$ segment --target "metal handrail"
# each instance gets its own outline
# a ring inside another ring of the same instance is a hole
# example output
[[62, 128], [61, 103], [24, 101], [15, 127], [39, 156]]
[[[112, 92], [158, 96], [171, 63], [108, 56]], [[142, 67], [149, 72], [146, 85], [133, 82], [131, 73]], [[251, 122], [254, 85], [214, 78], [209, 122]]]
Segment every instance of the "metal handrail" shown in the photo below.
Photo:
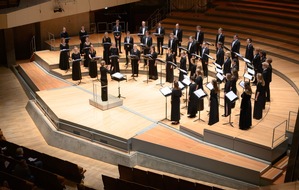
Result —
[[290, 131], [290, 125], [291, 115], [292, 113], [297, 115], [298, 113], [293, 111], [289, 111], [288, 121], [287, 130]]
[[55, 38], [54, 34], [53, 34], [49, 32], [48, 31], [48, 36], [50, 43], [50, 49], [51, 51], [55, 50]]
[[[283, 137], [286, 137], [287, 121], [288, 120], [286, 120], [282, 122], [275, 127], [274, 126], [272, 137], [272, 149], [273, 147], [275, 142]], [[284, 122], [285, 124], [285, 130], [284, 134], [280, 136], [275, 140], [274, 139], [276, 129], [283, 124]]]

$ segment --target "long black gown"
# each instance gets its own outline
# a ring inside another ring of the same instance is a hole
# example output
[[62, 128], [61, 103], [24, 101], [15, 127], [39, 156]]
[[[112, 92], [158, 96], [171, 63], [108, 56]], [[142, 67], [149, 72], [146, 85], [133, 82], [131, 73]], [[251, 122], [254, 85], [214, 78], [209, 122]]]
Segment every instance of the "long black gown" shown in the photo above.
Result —
[[59, 68], [62, 70], [66, 70], [70, 68], [69, 63], [69, 50], [64, 51], [62, 50], [69, 49], [69, 45], [66, 43], [64, 44], [60, 44], [60, 51], [61, 49], [60, 53]]
[[[105, 61], [106, 65], [109, 65], [110, 63], [109, 54], [109, 50], [111, 46], [111, 42], [111, 38], [109, 37], [105, 38], [105, 36], [102, 40], [103, 46], [104, 47], [103, 50], [103, 58]], [[105, 43], [110, 43], [110, 44], [103, 44]]]
[[[111, 66], [112, 70], [111, 73], [114, 74], [112, 73], [120, 72], [119, 62], [117, 57], [113, 57], [112, 59], [111, 57], [111, 64], [112, 68]], [[119, 53], [118, 48], [110, 48], [110, 56], [117, 55], [115, 56], [119, 56]]]
[[173, 62], [173, 55], [171, 54], [166, 54], [166, 82], [172, 83], [174, 79], [174, 75], [173, 66], [172, 64], [168, 63], [168, 61]]
[[158, 79], [158, 77], [157, 66], [155, 64], [157, 56], [157, 53], [155, 52], [154, 51], [151, 55], [152, 59], [153, 60], [149, 59], [149, 79], [154, 79], [154, 80]]
[[188, 108], [188, 112], [187, 112], [190, 116], [191, 117], [195, 117], [198, 110], [198, 98], [194, 93], [195, 90], [196, 92], [196, 84], [194, 83], [192, 83], [189, 88], [189, 97]]
[[[233, 91], [236, 95], [237, 93], [237, 86], [236, 88], [237, 82], [237, 78], [233, 77], [232, 76], [231, 85], [231, 91]], [[235, 102], [232, 102], [231, 104], [231, 108], [235, 108]]]
[[79, 37], [81, 42], [80, 45], [80, 52], [81, 54], [84, 53], [83, 48], [84, 48], [84, 44], [86, 40], [86, 38], [87, 32], [85, 31], [80, 30], [79, 33]]
[[241, 96], [242, 98], [240, 109], [239, 127], [240, 129], [245, 130], [249, 129], [251, 127], [252, 123], [252, 114], [251, 99], [251, 95], [246, 93], [247, 92], [243, 92]]
[[140, 52], [137, 48], [136, 52], [133, 48], [130, 53], [130, 55], [134, 55], [137, 56], [137, 59], [131, 59], [132, 71], [132, 75], [137, 75], [138, 77], [139, 70], [139, 66], [138, 62], [140, 59]]
[[257, 99], [254, 103], [254, 107], [253, 118], [256, 119], [261, 119], [263, 115], [263, 109], [265, 102], [265, 89], [263, 85], [262, 87], [262, 83], [257, 83], [257, 87], [255, 95], [259, 92], [259, 95]]
[[[224, 114], [225, 116], [229, 116], [231, 113], [231, 102], [225, 95], [224, 100]], [[231, 88], [231, 82], [230, 80], [226, 80], [224, 88], [224, 93], [226, 93], [230, 92]]]
[[[203, 89], [203, 80], [201, 76], [197, 76], [196, 80], [195, 78], [195, 83], [197, 86], [197, 90], [199, 89]], [[204, 99], [202, 98], [198, 100], [198, 109], [196, 110], [200, 111], [204, 110]]]
[[219, 122], [219, 108], [218, 99], [218, 95], [214, 89], [212, 89], [210, 93], [210, 105], [209, 120], [208, 125], [212, 125], [218, 122]]
[[[80, 63], [80, 61], [73, 61], [72, 68], [72, 80], [76, 81], [77, 80], [81, 80], [82, 78]], [[78, 53], [72, 53], [72, 60], [76, 60], [81, 58], [79, 51]]]
[[[91, 78], [95, 78], [98, 77], [98, 71], [97, 64], [97, 60], [91, 59], [89, 65], [89, 75]], [[91, 50], [89, 53], [91, 57], [92, 58], [96, 57], [96, 53], [95, 49], [92, 53]]]
[[[186, 62], [186, 57], [181, 57], [180, 62], [180, 69], [185, 70], [183, 71], [187, 71]], [[186, 74], [180, 71], [179, 76], [179, 81], [185, 80], [184, 79], [184, 75], [186, 75]]]
[[172, 90], [171, 99], [171, 121], [179, 121], [180, 119], [180, 98], [182, 95], [182, 93], [180, 89], [174, 89]]
[[84, 43], [83, 48], [83, 50], [82, 50], [84, 53], [84, 67], [89, 67], [90, 58], [89, 57], [89, 52], [91, 44], [92, 43], [86, 44], [88, 43]]

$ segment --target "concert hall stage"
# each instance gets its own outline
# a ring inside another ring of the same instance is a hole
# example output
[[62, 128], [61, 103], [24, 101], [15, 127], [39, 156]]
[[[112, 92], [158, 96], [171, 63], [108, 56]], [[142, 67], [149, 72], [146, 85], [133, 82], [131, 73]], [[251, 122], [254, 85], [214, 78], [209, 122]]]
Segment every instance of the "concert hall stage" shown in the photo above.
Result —
[[[19, 65], [19, 72], [29, 85], [35, 84], [35, 99], [28, 102], [27, 109], [43, 135], [48, 144], [67, 150], [111, 163], [128, 165], [133, 166], [138, 165], [170, 172], [189, 177], [205, 178], [202, 174], [203, 170], [246, 182], [252, 184], [259, 185], [268, 183], [263, 176], [269, 171], [273, 172], [279, 176], [282, 171], [274, 169], [270, 164], [286, 153], [288, 141], [285, 135], [285, 129], [283, 125], [273, 133], [275, 127], [287, 118], [271, 112], [273, 106], [279, 106], [275, 104], [267, 104], [263, 120], [259, 121], [253, 120], [253, 127], [247, 131], [239, 130], [238, 126], [239, 100], [232, 114], [233, 127], [225, 124], [229, 119], [221, 116], [224, 108], [220, 107], [220, 121], [212, 126], [208, 126], [208, 99], [205, 98], [205, 110], [201, 112], [201, 117], [204, 121], [193, 121], [197, 118], [191, 119], [187, 117], [187, 110], [184, 101], [187, 92], [183, 89], [184, 95], [181, 102], [181, 116], [180, 125], [171, 125], [170, 119], [170, 97], [166, 98], [160, 92], [160, 79], [153, 81], [147, 81], [147, 68], [143, 68], [143, 63], [140, 64], [140, 74], [136, 82], [127, 75], [127, 81], [118, 82], [108, 79], [108, 95], [115, 97], [119, 96], [118, 85], [122, 96], [124, 96], [123, 105], [103, 111], [90, 105], [88, 100], [93, 98], [93, 87], [100, 84], [98, 80], [89, 78], [87, 69], [81, 67], [84, 76], [80, 85], [76, 85], [71, 79], [71, 71], [65, 72], [58, 69], [59, 51], [47, 51], [35, 52], [35, 63], [27, 63]], [[66, 85], [59, 87], [52, 87], [44, 90], [40, 88], [38, 83], [44, 84], [47, 77]], [[33, 79], [30, 75], [30, 70], [25, 67], [30, 64], [38, 72], [44, 72], [48, 76]], [[122, 61], [120, 65], [122, 73], [130, 73], [130, 68], [126, 69]], [[209, 66], [210, 72], [209, 81], [213, 78], [214, 66]], [[213, 182], [218, 183], [224, 178], [215, 178]], [[247, 186], [240, 182], [238, 188]], [[273, 143], [273, 134], [278, 140]], [[275, 80], [280, 81], [279, 77], [274, 76]], [[170, 82], [163, 85], [171, 87]], [[179, 71], [174, 71], [176, 77]], [[165, 76], [161, 81], [165, 83]], [[238, 85], [238, 91], [242, 91]], [[220, 102], [223, 106], [223, 98]], [[205, 172], [207, 176], [212, 175]], [[209, 92], [205, 86], [205, 91]], [[100, 47], [96, 50], [101, 51]]]

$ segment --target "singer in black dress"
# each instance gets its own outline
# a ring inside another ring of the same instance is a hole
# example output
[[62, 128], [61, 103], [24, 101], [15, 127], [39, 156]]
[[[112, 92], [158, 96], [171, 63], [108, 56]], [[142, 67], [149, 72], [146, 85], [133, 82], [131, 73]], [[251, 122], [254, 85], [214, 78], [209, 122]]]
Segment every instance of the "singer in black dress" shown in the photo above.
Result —
[[230, 115], [231, 113], [231, 104], [230, 100], [226, 97], [226, 93], [227, 93], [231, 91], [231, 73], [227, 73], [226, 75], [226, 79], [223, 81], [225, 81], [224, 92], [224, 115], [221, 116], [226, 117]]
[[139, 77], [138, 76], [139, 70], [140, 52], [137, 48], [137, 45], [135, 44], [134, 43], [133, 48], [130, 53], [130, 55], [134, 55], [137, 57], [133, 59], [134, 58], [131, 58], [132, 72], [132, 77], [135, 76]]
[[108, 66], [110, 63], [109, 56], [109, 52], [111, 45], [111, 39], [108, 35], [108, 32], [106, 32], [105, 31], [104, 36], [102, 40], [103, 50], [103, 59]]
[[157, 66], [156, 62], [157, 54], [155, 50], [155, 46], [152, 45], [150, 48], [151, 59], [149, 59], [149, 79], [157, 80], [158, 78]]
[[83, 45], [83, 50], [82, 50], [84, 53], [84, 67], [89, 67], [90, 58], [89, 57], [89, 51], [91, 44], [91, 42], [90, 42], [88, 37], [86, 37], [86, 40], [84, 44]]
[[214, 80], [212, 80], [213, 89], [210, 92], [210, 104], [209, 120], [208, 125], [212, 125], [218, 122], [219, 122], [219, 107], [218, 100], [219, 88], [217, 84], [217, 82], [214, 78]]
[[250, 128], [252, 124], [252, 114], [251, 99], [252, 91], [249, 82], [245, 82], [245, 89], [241, 96], [242, 97], [240, 109], [239, 127], [242, 130], [246, 130]]
[[92, 78], [98, 78], [98, 71], [97, 64], [97, 60], [93, 59], [96, 57], [96, 51], [94, 49], [93, 45], [90, 46], [89, 55], [90, 62], [89, 65], [89, 76]]
[[[196, 72], [196, 77], [195, 82], [196, 86], [196, 90], [201, 89], [203, 90], [203, 82], [202, 73], [200, 69], [197, 69]], [[198, 100], [198, 111], [200, 111], [204, 110], [204, 99], [202, 98]]]
[[113, 43], [110, 49], [110, 56], [111, 68], [112, 68], [111, 72], [112, 74], [118, 72], [120, 72], [119, 61], [119, 57], [112, 57], [115, 56], [119, 56], [119, 51], [117, 47], [116, 48], [116, 44]]
[[258, 120], [262, 118], [263, 114], [263, 108], [265, 104], [265, 82], [261, 73], [258, 73], [257, 76], [257, 85], [256, 89], [255, 98], [254, 107], [253, 118]]
[[69, 63], [69, 46], [66, 42], [65, 44], [65, 39], [63, 38], [62, 37], [60, 47], [60, 51], [59, 68], [62, 70], [66, 70], [66, 71], [70, 68]]
[[[181, 69], [187, 72], [186, 59], [187, 61], [186, 57], [186, 53], [184, 50], [181, 54], [180, 65], [180, 69]], [[181, 71], [180, 70], [179, 77], [179, 81], [183, 81], [184, 79], [184, 75], [187, 75]]]
[[72, 80], [76, 81], [79, 80], [80, 80], [79, 84], [81, 81], [82, 77], [80, 63], [82, 61], [74, 61], [82, 58], [81, 57], [78, 47], [77, 49], [76, 45], [74, 48], [74, 52], [72, 53], [71, 57], [73, 61], [72, 68]]
[[174, 81], [174, 87], [172, 91], [171, 98], [171, 118], [172, 124], [179, 124], [180, 116], [180, 98], [182, 95], [181, 89], [180, 89], [177, 81]]
[[174, 72], [173, 70], [174, 66], [170, 63], [167, 62], [173, 62], [173, 55], [170, 49], [171, 48], [168, 48], [166, 56], [166, 82], [172, 83], [174, 79]]
[[[232, 71], [231, 85], [231, 89], [236, 95], [237, 93], [237, 83], [239, 75], [238, 74], [238, 70], [235, 68], [233, 68]], [[235, 108], [235, 102], [232, 102], [231, 104], [231, 108]]]
[[188, 109], [187, 113], [189, 118], [193, 118], [195, 117], [198, 110], [198, 98], [194, 93], [195, 90], [196, 92], [196, 86], [197, 86], [194, 81], [195, 79], [195, 78], [193, 75], [191, 78], [190, 76], [191, 85], [190, 83], [189, 92], [188, 105]]
[[80, 45], [80, 53], [83, 54], [84, 52], [83, 51], [83, 47], [86, 40], [87, 32], [85, 31], [85, 27], [83, 26], [81, 26], [81, 30], [79, 32], [79, 37], [81, 42]]

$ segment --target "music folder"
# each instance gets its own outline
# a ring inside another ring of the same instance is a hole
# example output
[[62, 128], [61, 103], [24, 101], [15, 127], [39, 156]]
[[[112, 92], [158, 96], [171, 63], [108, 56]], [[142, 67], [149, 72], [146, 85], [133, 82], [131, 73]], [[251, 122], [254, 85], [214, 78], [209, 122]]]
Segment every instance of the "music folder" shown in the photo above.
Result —
[[243, 80], [239, 82], [239, 84], [244, 90], [245, 86], [245, 82]]
[[247, 67], [253, 69], [254, 69], [254, 67], [251, 63], [247, 63]]
[[161, 47], [164, 49], [168, 49], [168, 46], [165, 45]]
[[208, 54], [205, 53], [206, 56], [213, 60], [215, 60], [213, 57]]
[[103, 45], [111, 45], [111, 43], [109, 42], [104, 42]]
[[71, 61], [71, 62], [75, 62], [82, 61], [81, 57], [80, 59], [76, 59]]
[[85, 47], [82, 49], [86, 50], [91, 48], [90, 47]]
[[231, 51], [231, 49], [224, 45], [223, 44], [223, 48], [229, 51]]
[[216, 67], [215, 70], [217, 73], [223, 74], [223, 70]]
[[170, 87], [167, 86], [162, 88], [161, 87], [160, 92], [166, 97], [172, 94], [172, 89], [171, 91]]
[[85, 37], [89, 37], [89, 35], [83, 35], [82, 37], [87, 38]]
[[221, 81], [225, 80], [224, 79], [224, 76], [222, 74], [218, 73], [217, 72], [216, 77]]
[[70, 40], [70, 37], [66, 37], [63, 39], [67, 40]]
[[163, 34], [155, 33], [152, 34], [155, 35], [157, 37], [163, 37]]
[[142, 33], [138, 33], [136, 34], [140, 37], [143, 37], [145, 35]]
[[202, 57], [201, 56], [194, 53], [192, 54], [191, 55], [196, 57], [200, 59], [202, 59]]
[[185, 86], [182, 82], [178, 81], [179, 88], [182, 90], [186, 87]]
[[236, 101], [238, 98], [236, 94], [232, 91], [231, 91], [227, 93], [226, 94], [225, 96], [232, 102]]
[[145, 54], [147, 55], [141, 55], [146, 59], [153, 60], [152, 55], [150, 54]]
[[194, 92], [195, 95], [200, 99], [206, 97], [207, 95], [201, 88], [195, 91]]
[[243, 59], [243, 57], [240, 53], [234, 52], [233, 53], [235, 54], [239, 57]]
[[217, 64], [219, 63], [213, 62], [214, 65], [219, 69], [223, 68], [220, 66], [222, 65]]
[[121, 32], [119, 31], [113, 31], [113, 34], [116, 36], [120, 36]]
[[184, 70], [180, 68], [178, 68], [179, 71], [185, 74], [187, 74], [187, 71]]
[[248, 79], [251, 80], [253, 79], [253, 76], [247, 73], [246, 72], [243, 76], [243, 77]]
[[206, 41], [206, 44], [213, 46], [215, 45], [211, 43]]
[[247, 68], [247, 72], [251, 75], [255, 75], [255, 71], [252, 69], [251, 68]]
[[247, 64], [251, 64], [251, 61], [248, 59], [244, 57], [243, 58], [242, 57], [243, 61], [247, 63]]
[[210, 82], [206, 84], [206, 86], [209, 90], [213, 90], [214, 88], [211, 82]]
[[145, 44], [141, 43], [138, 45], [141, 46], [143, 48], [147, 47], [146, 46]]
[[174, 67], [178, 67], [177, 66], [174, 62], [168, 61], [167, 62], [167, 63], [173, 65]]
[[119, 81], [124, 80], [126, 80], [125, 76], [122, 74], [118, 72], [115, 73], [111, 75], [112, 79]]
[[112, 58], [119, 58], [119, 56], [117, 55], [112, 55], [108, 57], [111, 59]]
[[61, 51], [62, 52], [71, 50], [69, 49], [63, 49], [59, 51]]
[[189, 50], [181, 46], [178, 47], [178, 48], [187, 52], [189, 52]]
[[187, 86], [190, 86], [191, 82], [189, 78], [187, 77], [185, 77], [182, 81], [183, 84]]
[[140, 58], [136, 55], [129, 55], [130, 59], [138, 59]]
[[165, 63], [167, 61], [162, 60], [159, 58], [158, 58], [155, 60], [163, 63]]
[[125, 42], [124, 45], [127, 46], [133, 46], [133, 44]]
[[94, 57], [91, 59], [96, 60], [102, 59], [102, 57], [100, 56], [96, 56], [98, 57]]

